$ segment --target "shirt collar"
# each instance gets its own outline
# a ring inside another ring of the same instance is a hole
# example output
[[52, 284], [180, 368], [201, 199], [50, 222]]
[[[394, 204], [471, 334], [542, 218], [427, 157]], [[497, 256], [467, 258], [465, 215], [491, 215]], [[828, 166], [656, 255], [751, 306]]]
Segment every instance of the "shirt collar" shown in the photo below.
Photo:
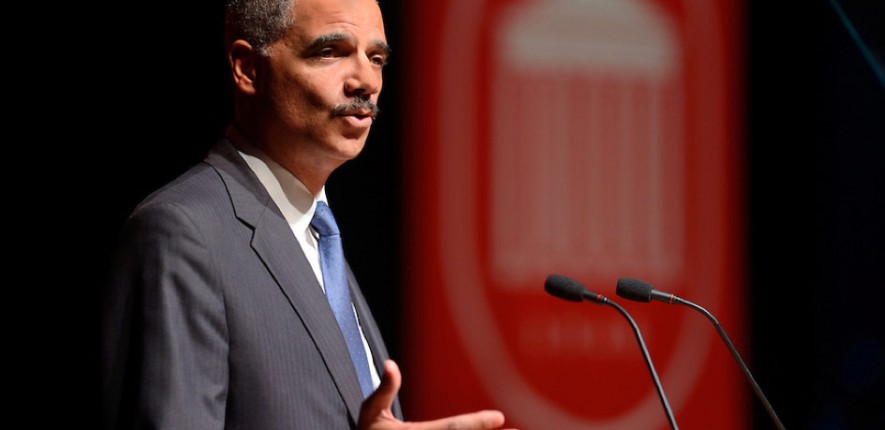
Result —
[[232, 126], [227, 129], [226, 137], [233, 142], [241, 156], [267, 190], [270, 196], [279, 208], [286, 220], [295, 231], [307, 231], [316, 208], [316, 201], [322, 201], [328, 203], [324, 186], [316, 197], [312, 195], [303, 183], [290, 172], [248, 141]]

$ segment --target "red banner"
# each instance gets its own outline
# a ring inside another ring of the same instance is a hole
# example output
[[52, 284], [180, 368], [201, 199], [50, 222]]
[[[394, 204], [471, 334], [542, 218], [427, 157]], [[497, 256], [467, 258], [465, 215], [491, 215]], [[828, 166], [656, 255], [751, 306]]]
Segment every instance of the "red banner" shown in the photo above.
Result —
[[501, 408], [511, 425], [524, 429], [646, 429], [669, 427], [630, 325], [614, 309], [553, 299], [542, 290], [546, 276], [555, 273], [574, 278], [626, 307], [638, 324], [681, 428], [747, 428], [749, 421], [748, 386], [710, 322], [692, 310], [664, 305], [627, 303], [613, 294], [618, 277], [637, 277], [710, 309], [748, 360], [744, 334], [743, 211], [740, 112], [741, 10], [708, 0], [452, 0], [406, 3], [407, 66], [407, 182], [406, 305], [407, 319], [404, 406], [414, 420], [486, 408]]

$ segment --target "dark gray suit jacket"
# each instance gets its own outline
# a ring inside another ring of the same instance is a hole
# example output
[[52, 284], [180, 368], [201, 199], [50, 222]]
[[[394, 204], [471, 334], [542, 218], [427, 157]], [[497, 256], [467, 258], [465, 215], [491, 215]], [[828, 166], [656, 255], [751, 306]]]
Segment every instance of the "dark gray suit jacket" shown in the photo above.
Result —
[[[311, 268], [281, 212], [230, 142], [223, 140], [216, 145], [204, 161], [146, 199], [134, 211], [123, 229], [106, 296], [103, 326], [103, 404], [106, 429], [248, 429], [252, 430], [345, 429], [354, 428], [362, 399], [359, 383], [334, 317]], [[388, 355], [377, 327], [351, 272], [350, 283], [356, 309], [379, 371]]]

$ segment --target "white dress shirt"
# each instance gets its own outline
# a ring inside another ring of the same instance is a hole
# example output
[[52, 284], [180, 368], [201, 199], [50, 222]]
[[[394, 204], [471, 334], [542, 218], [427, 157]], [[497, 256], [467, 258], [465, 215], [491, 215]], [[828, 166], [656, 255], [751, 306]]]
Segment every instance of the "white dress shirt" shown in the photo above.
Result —
[[[235, 133], [228, 133], [228, 138], [235, 142], [239, 153], [267, 190], [273, 200], [281, 211], [309, 262], [320, 285], [325, 291], [318, 250], [318, 235], [310, 226], [316, 207], [316, 201], [322, 201], [328, 204], [324, 186], [315, 198], [302, 183], [291, 173], [258, 149], [240, 139], [230, 135]], [[369, 347], [361, 326], [359, 326], [360, 333], [368, 361], [374, 388], [378, 387], [380, 383], [380, 378], [374, 365], [372, 353]], [[360, 318], [353, 309], [358, 323]]]

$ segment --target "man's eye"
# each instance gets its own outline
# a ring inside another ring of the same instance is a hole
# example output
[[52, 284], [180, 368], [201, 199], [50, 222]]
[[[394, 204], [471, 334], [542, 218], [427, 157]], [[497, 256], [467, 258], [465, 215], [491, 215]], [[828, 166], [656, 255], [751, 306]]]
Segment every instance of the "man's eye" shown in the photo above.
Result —
[[387, 64], [387, 58], [381, 55], [376, 55], [371, 57], [371, 61], [375, 64], [381, 66], [383, 66]]
[[327, 47], [320, 50], [319, 50], [317, 54], [319, 57], [330, 58], [335, 56], [335, 50], [331, 47]]

